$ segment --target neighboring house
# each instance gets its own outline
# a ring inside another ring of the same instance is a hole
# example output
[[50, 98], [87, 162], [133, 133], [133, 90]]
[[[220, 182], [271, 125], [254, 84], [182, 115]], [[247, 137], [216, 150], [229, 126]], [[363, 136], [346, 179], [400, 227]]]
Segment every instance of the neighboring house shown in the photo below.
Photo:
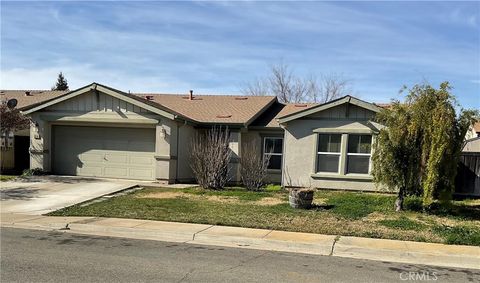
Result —
[[260, 147], [259, 155], [271, 155], [269, 167], [269, 182], [281, 182], [285, 186], [309, 186], [323, 188], [374, 190], [370, 170], [371, 145], [380, 126], [371, 120], [381, 108], [373, 104], [348, 96], [323, 104], [280, 104], [274, 96], [242, 96], [198, 95], [136, 94], [127, 93], [96, 83], [84, 87], [22, 108], [23, 113], [31, 117], [34, 123], [30, 130], [30, 168], [39, 168], [57, 174], [121, 178], [171, 182], [190, 182], [195, 180], [189, 165], [189, 150], [191, 139], [197, 131], [217, 125], [228, 126], [231, 132], [230, 147], [234, 155], [231, 166], [232, 181], [240, 182], [238, 158], [242, 157], [242, 145], [255, 141]]
[[[30, 143], [30, 129], [25, 129], [11, 133], [5, 137], [2, 136], [2, 142], [0, 154], [1, 164], [1, 172], [13, 172], [17, 173], [21, 172], [25, 169], [28, 169], [30, 164], [30, 158], [28, 154], [28, 151]], [[2, 90], [0, 93], [0, 102], [3, 102], [13, 98], [18, 101], [17, 108], [21, 108], [53, 98], [65, 93], [66, 91], [34, 90]]]
[[478, 137], [472, 138], [467, 140], [464, 142], [464, 146], [462, 150], [462, 152], [475, 152], [480, 153], [480, 136]]
[[480, 121], [479, 121], [470, 126], [470, 127], [467, 132], [465, 136], [465, 140], [469, 140], [478, 137], [480, 137]]
[[465, 141], [460, 158], [457, 177], [456, 180], [456, 192], [457, 194], [469, 197], [471, 196], [480, 197], [480, 136]]

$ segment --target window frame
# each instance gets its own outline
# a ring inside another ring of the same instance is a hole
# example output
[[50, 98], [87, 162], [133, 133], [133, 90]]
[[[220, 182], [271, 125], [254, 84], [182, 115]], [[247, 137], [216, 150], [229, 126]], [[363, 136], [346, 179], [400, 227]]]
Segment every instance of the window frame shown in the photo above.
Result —
[[[271, 155], [280, 156], [280, 168], [268, 168], [268, 164], [267, 166], [267, 170], [270, 171], [281, 171], [283, 166], [283, 161], [284, 141], [284, 137], [280, 136], [263, 136], [262, 149], [262, 160], [265, 160], [265, 156], [268, 155], [273, 156]], [[272, 152], [270, 153], [266, 152], [266, 141], [267, 139], [271, 139], [278, 140], [278, 139], [282, 140], [282, 142], [281, 153], [276, 153]]]
[[[342, 134], [336, 133], [317, 133], [316, 146], [315, 167], [315, 171], [316, 173], [325, 174], [339, 174], [341, 173], [341, 169], [342, 145]], [[330, 135], [328, 136], [335, 135], [339, 135], [340, 137], [340, 148], [339, 152], [327, 152], [319, 151], [320, 145], [320, 135]], [[326, 171], [319, 171], [318, 166], [318, 161], [319, 155], [334, 155], [338, 156], [338, 167], [336, 172]]]
[[[348, 133], [347, 136], [346, 152], [345, 157], [346, 157], [345, 164], [345, 175], [371, 175], [371, 167], [372, 161], [371, 163], [373, 141], [374, 137], [373, 134], [364, 134]], [[370, 153], [349, 153], [349, 141], [351, 136], [369, 136], [371, 137], [370, 142]], [[348, 163], [349, 159], [347, 158], [350, 156], [367, 156], [369, 157], [368, 162], [368, 166], [367, 173], [349, 173], [348, 170]]]

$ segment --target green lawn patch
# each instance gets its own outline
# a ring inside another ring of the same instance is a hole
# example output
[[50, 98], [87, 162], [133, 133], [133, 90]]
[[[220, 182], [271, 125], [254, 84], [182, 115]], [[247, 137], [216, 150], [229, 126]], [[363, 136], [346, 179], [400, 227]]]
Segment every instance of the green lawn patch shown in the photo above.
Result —
[[433, 229], [434, 232], [445, 238], [445, 242], [448, 244], [474, 245], [480, 246], [480, 227], [476, 226], [462, 225], [452, 227], [448, 226], [435, 226]]
[[396, 196], [383, 194], [376, 194], [349, 192], [337, 192], [319, 191], [316, 195], [322, 198], [327, 198], [326, 204], [333, 207], [331, 211], [337, 215], [347, 219], [359, 219], [368, 215], [373, 212], [387, 212], [391, 211], [394, 205], [395, 197]]
[[0, 175], [0, 181], [2, 182], [6, 181], [10, 181], [18, 177], [18, 175]]
[[427, 228], [427, 225], [426, 225], [414, 220], [412, 220], [402, 215], [399, 218], [395, 219], [386, 219], [378, 221], [378, 223], [386, 227], [403, 230], [411, 230], [420, 231]]
[[[197, 188], [178, 189], [152, 188], [144, 189], [103, 201], [86, 205], [76, 205], [50, 213], [49, 215], [68, 216], [85, 216], [130, 218], [208, 224], [270, 229], [300, 232], [406, 240], [458, 244], [479, 245], [480, 221], [452, 216], [439, 215], [412, 210], [399, 213], [394, 211], [395, 196], [386, 194], [333, 191], [316, 191], [314, 198], [315, 208], [308, 210], [292, 209], [288, 203], [288, 192], [273, 187], [261, 192], [250, 192], [242, 188], [234, 187], [223, 191], [205, 190]], [[476, 201], [464, 201], [453, 204], [461, 207], [466, 211], [475, 211], [480, 203]]]

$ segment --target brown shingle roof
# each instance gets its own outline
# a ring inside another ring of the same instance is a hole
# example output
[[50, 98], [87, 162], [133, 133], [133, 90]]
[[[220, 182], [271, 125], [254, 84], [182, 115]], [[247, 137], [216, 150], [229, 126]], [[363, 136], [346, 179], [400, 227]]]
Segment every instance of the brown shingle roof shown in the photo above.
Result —
[[217, 123], [240, 124], [245, 124], [250, 122], [268, 106], [276, 101], [275, 96], [249, 96], [217, 95], [194, 95], [194, 100], [189, 100], [187, 95], [164, 94], [146, 93], [136, 94], [135, 95], [145, 98], [151, 96], [151, 101], [159, 104], [195, 121], [202, 123]]
[[[17, 99], [18, 102], [17, 107], [18, 109], [45, 101], [61, 95], [66, 93], [69, 91], [63, 91], [41, 90], [0, 90], [0, 100], [2, 101], [12, 99]], [[29, 94], [28, 96], [26, 95], [27, 91]]]

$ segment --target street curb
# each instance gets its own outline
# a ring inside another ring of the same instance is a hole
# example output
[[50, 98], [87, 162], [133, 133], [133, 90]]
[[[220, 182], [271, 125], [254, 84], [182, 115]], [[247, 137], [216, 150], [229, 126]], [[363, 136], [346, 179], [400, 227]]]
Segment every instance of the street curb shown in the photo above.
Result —
[[471, 246], [448, 245], [428, 243], [365, 238], [290, 232], [272, 230], [210, 225], [127, 219], [84, 217], [53, 217], [45, 216], [38, 218], [28, 218], [23, 214], [18, 221], [1, 222], [1, 227], [44, 230], [90, 235], [160, 241], [239, 248], [273, 251], [287, 252], [361, 259], [461, 268], [480, 269], [480, 247]]

